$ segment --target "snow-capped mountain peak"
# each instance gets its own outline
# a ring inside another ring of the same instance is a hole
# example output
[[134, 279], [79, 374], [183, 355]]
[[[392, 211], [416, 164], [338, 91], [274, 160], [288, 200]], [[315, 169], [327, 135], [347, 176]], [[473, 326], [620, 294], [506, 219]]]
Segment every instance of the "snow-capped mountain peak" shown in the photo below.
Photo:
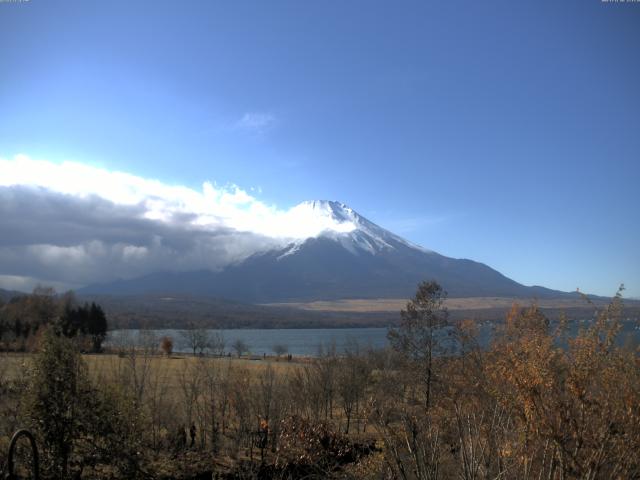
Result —
[[292, 216], [317, 227], [313, 229], [315, 234], [296, 239], [279, 258], [285, 257], [296, 253], [309, 238], [329, 238], [338, 242], [346, 249], [355, 254], [365, 252], [374, 255], [386, 250], [394, 250], [400, 247], [405, 248], [407, 247], [424, 251], [426, 250], [414, 245], [371, 222], [343, 203], [325, 200], [304, 201], [291, 210]]
[[304, 217], [308, 221], [323, 227], [321, 231], [328, 230], [343, 233], [349, 232], [357, 228], [358, 219], [359, 215], [346, 205], [338, 202], [325, 200], [315, 200], [302, 202], [292, 209], [292, 213], [296, 216]]

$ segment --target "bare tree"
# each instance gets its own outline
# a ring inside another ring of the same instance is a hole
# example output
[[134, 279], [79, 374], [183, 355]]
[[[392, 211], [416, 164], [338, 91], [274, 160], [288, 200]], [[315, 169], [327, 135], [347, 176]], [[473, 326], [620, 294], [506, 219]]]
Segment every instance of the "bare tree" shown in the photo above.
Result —
[[399, 327], [388, 331], [388, 338], [393, 348], [406, 356], [418, 368], [421, 382], [424, 388], [425, 404], [428, 410], [431, 403], [432, 384], [434, 380], [433, 363], [434, 354], [440, 347], [437, 337], [437, 330], [447, 325], [447, 319], [448, 313], [444, 305], [446, 294], [437, 282], [423, 282], [418, 287], [415, 297], [407, 303], [406, 310], [401, 310], [401, 319]]
[[258, 421], [257, 427], [257, 432], [259, 432], [259, 446], [261, 453], [261, 460], [264, 461], [265, 450], [270, 442], [274, 450], [276, 446], [275, 441], [278, 435], [278, 428], [283, 412], [283, 398], [285, 397], [282, 379], [270, 365], [259, 374], [257, 384], [254, 389], [254, 393], [252, 396], [254, 412]]
[[192, 351], [194, 356], [198, 354], [202, 355], [204, 351], [210, 348], [211, 344], [211, 338], [208, 330], [201, 328], [195, 328], [191, 323], [188, 329], [180, 331], [180, 334], [183, 340]]
[[233, 375], [230, 380], [231, 384], [231, 393], [233, 409], [235, 415], [234, 422], [235, 431], [233, 436], [234, 443], [233, 447], [236, 454], [241, 446], [249, 447], [252, 445], [251, 440], [251, 434], [254, 416], [252, 406], [252, 391], [251, 378], [246, 368], [232, 370]]
[[178, 377], [178, 382], [181, 392], [184, 424], [188, 430], [197, 420], [200, 426], [199, 430], [202, 435], [205, 431], [204, 412], [201, 396], [206, 378], [205, 373], [206, 368], [199, 362], [193, 361], [189, 359], [185, 359], [182, 364], [181, 370]]
[[209, 344], [209, 348], [213, 353], [214, 355], [219, 356], [223, 356], [225, 351], [226, 343], [223, 332], [221, 330], [217, 330], [210, 333]]
[[232, 348], [236, 353], [238, 357], [240, 357], [245, 353], [249, 352], [249, 347], [244, 341], [240, 339], [236, 339], [231, 346]]
[[347, 423], [346, 422], [345, 434], [349, 433], [351, 422], [354, 417], [359, 418], [358, 414], [362, 406], [366, 388], [369, 380], [370, 370], [368, 363], [368, 359], [360, 353], [357, 342], [350, 342], [343, 357], [338, 360], [338, 365], [336, 379], [336, 389], [339, 396]]
[[312, 365], [314, 379], [312, 389], [321, 388], [322, 404], [325, 420], [333, 417], [334, 400], [336, 389], [336, 381], [338, 362], [337, 352], [335, 342], [331, 342], [326, 348], [321, 345], [318, 352], [318, 357]]
[[[159, 359], [156, 361], [163, 362], [152, 369], [148, 379], [148, 385], [145, 402], [148, 414], [149, 428], [151, 436], [151, 445], [154, 449], [158, 448], [162, 430], [168, 428], [174, 410], [169, 393], [169, 374], [170, 370], [167, 365], [163, 363], [171, 361], [167, 359]], [[171, 337], [163, 337], [169, 339]]]
[[209, 434], [211, 448], [214, 453], [218, 452], [221, 446], [221, 439], [224, 434], [227, 421], [227, 416], [229, 409], [229, 377], [231, 366], [231, 361], [214, 361], [210, 360], [202, 365], [204, 377], [203, 378], [203, 388], [205, 425], [201, 432], [205, 435]]
[[289, 375], [288, 380], [287, 391], [291, 401], [291, 406], [293, 413], [307, 419], [319, 420], [325, 403], [324, 390], [318, 380], [318, 371], [314, 368], [310, 367], [308, 368], [296, 369]]
[[278, 356], [278, 358], [282, 355], [288, 353], [288, 346], [284, 344], [277, 344], [272, 347], [273, 352]]
[[138, 335], [137, 339], [127, 336], [123, 338], [130, 340], [128, 344], [123, 342], [118, 360], [113, 371], [117, 383], [119, 384], [133, 395], [135, 407], [138, 408], [142, 405], [146, 390], [150, 373], [152, 368], [152, 357], [157, 351], [159, 342], [153, 333], [147, 330], [141, 330]]
[[145, 329], [141, 329], [138, 334], [137, 342], [137, 349], [146, 355], [152, 355], [157, 353], [157, 349], [159, 344], [159, 340], [156, 334], [151, 330]]

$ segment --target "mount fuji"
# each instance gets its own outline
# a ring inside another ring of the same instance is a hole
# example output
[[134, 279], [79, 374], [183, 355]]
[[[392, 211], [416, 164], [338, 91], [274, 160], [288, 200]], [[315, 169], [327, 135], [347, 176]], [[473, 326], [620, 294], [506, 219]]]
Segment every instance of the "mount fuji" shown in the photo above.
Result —
[[302, 203], [293, 209], [296, 221], [315, 228], [304, 228], [305, 235], [286, 242], [280, 247], [254, 254], [219, 271], [159, 272], [136, 278], [89, 286], [79, 290], [81, 294], [135, 295], [146, 294], [185, 294], [259, 303], [357, 298], [407, 298], [413, 294], [419, 281], [437, 280], [452, 297], [509, 297], [544, 298], [565, 296], [570, 294], [536, 286], [530, 287], [522, 285], [484, 264], [470, 260], [450, 258], [416, 245], [371, 222], [344, 204], [332, 201], [313, 201]]

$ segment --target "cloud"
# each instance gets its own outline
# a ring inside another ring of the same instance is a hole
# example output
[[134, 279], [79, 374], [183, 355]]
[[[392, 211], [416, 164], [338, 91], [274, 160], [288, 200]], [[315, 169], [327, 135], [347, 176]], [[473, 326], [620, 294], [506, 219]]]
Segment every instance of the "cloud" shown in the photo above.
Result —
[[247, 112], [235, 124], [236, 128], [258, 134], [262, 134], [273, 127], [277, 121], [275, 116], [269, 113], [253, 112]]
[[[216, 270], [256, 252], [282, 245], [284, 238], [273, 238], [251, 232], [235, 230], [221, 223], [197, 224], [201, 218], [196, 214], [157, 211], [159, 200], [153, 199], [154, 210], [146, 209], [146, 200], [134, 205], [119, 204], [93, 195], [85, 197], [59, 193], [47, 189], [24, 186], [0, 187], [0, 229], [3, 233], [0, 237], [0, 275], [37, 278], [42, 283], [60, 282], [75, 286], [118, 278], [129, 278], [157, 271], [181, 271], [203, 269]], [[14, 278], [9, 278], [3, 282], [6, 288]]]
[[349, 231], [354, 226], [325, 216], [309, 216], [307, 208], [300, 206], [285, 210], [266, 204], [234, 184], [222, 187], [206, 181], [199, 190], [72, 162], [56, 163], [21, 156], [0, 161], [0, 288], [22, 288], [33, 283], [62, 284], [74, 287], [117, 278], [130, 278], [158, 271], [216, 270], [258, 252], [285, 245], [293, 240], [315, 236], [324, 230]]
[[51, 287], [59, 291], [63, 291], [75, 288], [82, 285], [75, 285], [49, 280], [45, 281], [41, 279], [30, 277], [6, 275], [0, 275], [0, 288], [8, 290], [12, 290], [26, 292], [30, 292], [38, 286], [44, 286]]

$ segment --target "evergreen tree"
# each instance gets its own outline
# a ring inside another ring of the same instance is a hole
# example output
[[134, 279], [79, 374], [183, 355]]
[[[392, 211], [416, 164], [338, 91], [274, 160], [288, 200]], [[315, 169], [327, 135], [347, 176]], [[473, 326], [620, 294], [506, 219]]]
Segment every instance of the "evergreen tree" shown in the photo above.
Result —
[[88, 317], [87, 334], [90, 335], [94, 352], [100, 352], [102, 348], [102, 344], [106, 337], [108, 326], [106, 316], [102, 308], [98, 305], [92, 302], [89, 312]]
[[27, 416], [31, 421], [43, 444], [43, 459], [48, 476], [56, 479], [80, 478], [84, 468], [101, 464], [116, 466], [128, 478], [133, 477], [137, 469], [135, 453], [138, 449], [139, 425], [130, 398], [115, 392], [98, 388], [91, 383], [86, 366], [75, 344], [71, 339], [55, 334], [50, 330], [44, 334], [40, 352], [35, 356], [33, 372], [29, 382], [29, 396], [25, 406]]

